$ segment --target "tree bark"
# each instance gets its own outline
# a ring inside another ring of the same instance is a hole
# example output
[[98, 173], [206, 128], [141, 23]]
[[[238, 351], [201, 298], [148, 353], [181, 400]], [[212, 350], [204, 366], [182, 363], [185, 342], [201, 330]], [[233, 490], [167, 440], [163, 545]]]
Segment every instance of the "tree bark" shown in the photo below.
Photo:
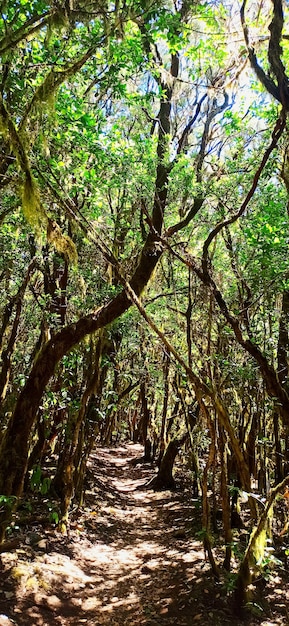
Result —
[[[86, 336], [108, 325], [119, 317], [130, 308], [132, 302], [124, 289], [108, 303], [86, 316], [58, 331], [42, 348], [33, 366], [29, 377], [19, 396], [15, 409], [1, 443], [0, 452], [0, 493], [8, 496], [13, 495], [18, 498], [22, 493], [25, 474], [27, 467], [30, 433], [35, 421], [42, 396], [49, 381], [62, 357], [67, 353]], [[155, 184], [155, 189], [150, 232], [143, 248], [138, 265], [130, 281], [133, 291], [139, 296], [147, 285], [162, 253], [162, 248], [157, 239], [162, 230], [164, 213], [167, 200], [169, 168], [164, 163], [167, 147], [167, 137], [170, 131], [171, 100], [173, 91], [173, 80], [178, 74], [179, 64], [178, 55], [172, 55], [170, 80], [166, 83], [162, 83], [163, 95], [160, 102], [157, 154], [158, 159]], [[0, 516], [0, 525], [2, 529], [2, 540], [10, 513], [7, 509]]]
[[175, 481], [173, 477], [173, 468], [175, 460], [180, 448], [190, 436], [187, 431], [180, 440], [176, 438], [170, 441], [168, 445], [162, 458], [160, 466], [157, 475], [147, 484], [147, 488], [156, 490], [171, 489], [175, 489]]
[[164, 355], [163, 371], [164, 385], [164, 394], [163, 401], [162, 416], [160, 436], [160, 446], [158, 462], [158, 466], [160, 467], [163, 456], [165, 452], [167, 436], [166, 430], [167, 428], [167, 415], [169, 399], [169, 376], [170, 360], [170, 356], [167, 352]]
[[0, 352], [1, 350], [4, 336], [11, 319], [14, 306], [15, 308], [15, 314], [6, 348], [2, 352], [1, 356], [2, 362], [2, 367], [0, 373], [0, 406], [2, 405], [5, 399], [11, 371], [11, 361], [16, 343], [19, 328], [24, 296], [31, 275], [35, 269], [36, 265], [35, 259], [32, 259], [27, 269], [26, 275], [16, 295], [12, 297], [6, 306], [4, 312], [0, 334]]
[[[33, 366], [29, 377], [19, 396], [15, 409], [3, 438], [0, 449], [0, 493], [4, 495], [14, 495], [19, 496], [22, 492], [24, 475], [26, 470], [29, 436], [37, 414], [39, 405], [46, 386], [53, 374], [58, 363], [62, 358], [69, 351], [87, 335], [106, 326], [120, 316], [132, 305], [126, 293], [123, 291], [107, 304], [96, 311], [67, 326], [56, 333], [53, 338], [44, 345]], [[153, 254], [149, 254], [153, 247], [153, 239], [150, 234], [144, 248], [139, 265], [135, 272], [131, 282], [135, 291], [140, 295], [149, 280], [161, 254], [160, 250]]]

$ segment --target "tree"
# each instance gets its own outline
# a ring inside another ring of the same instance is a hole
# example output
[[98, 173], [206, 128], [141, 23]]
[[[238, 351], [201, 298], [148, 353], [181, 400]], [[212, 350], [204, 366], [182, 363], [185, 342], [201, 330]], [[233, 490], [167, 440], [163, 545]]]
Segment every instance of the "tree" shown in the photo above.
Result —
[[[257, 20], [254, 9], [243, 4], [241, 12], [245, 46], [233, 43], [235, 25], [226, 6], [151, 1], [135, 3], [75, 2], [68, 6], [39, 2], [18, 2], [15, 10], [6, 1], [2, 9], [2, 78], [0, 108], [3, 143], [0, 166], [3, 203], [1, 208], [2, 250], [0, 276], [8, 297], [1, 295], [3, 364], [1, 378], [3, 433], [0, 451], [0, 491], [7, 499], [21, 496], [27, 471], [46, 454], [49, 442], [59, 436], [58, 464], [54, 484], [62, 499], [62, 512], [65, 519], [75, 489], [80, 497], [84, 466], [95, 437], [109, 442], [124, 421], [122, 400], [129, 397], [134, 403], [132, 431], [139, 434], [146, 448], [153, 439], [163, 457], [159, 476], [173, 482], [172, 467], [180, 445], [190, 443], [197, 485], [202, 488], [204, 537], [214, 572], [218, 572], [210, 544], [211, 506], [215, 514], [220, 492], [225, 542], [231, 543], [231, 515], [236, 514], [236, 497], [227, 489], [251, 491], [251, 475], [264, 493], [274, 478], [270, 469], [272, 459], [280, 459], [276, 477], [280, 482], [286, 474], [288, 433], [287, 302], [288, 285], [287, 230], [288, 175], [285, 131], [287, 113], [286, 38], [281, 43], [284, 18], [281, 2], [267, 3], [255, 27], [256, 42], [250, 42], [251, 22]], [[260, 516], [255, 499], [248, 497], [252, 519]], [[9, 510], [2, 512], [2, 533], [8, 523]], [[270, 24], [268, 39], [263, 37], [264, 20]], [[230, 548], [225, 554], [225, 569], [230, 569]], [[247, 54], [253, 71], [245, 76]], [[205, 456], [201, 473], [198, 455]], [[212, 497], [208, 495], [208, 481], [212, 485]]]
[[[47, 48], [54, 53], [52, 69], [44, 77], [38, 75], [28, 94], [28, 101], [22, 110], [22, 116], [17, 129], [13, 116], [15, 103], [9, 109], [3, 97], [1, 107], [2, 122], [7, 138], [7, 152], [3, 158], [2, 173], [6, 173], [11, 163], [11, 155], [8, 149], [10, 143], [24, 178], [23, 203], [24, 210], [30, 221], [39, 229], [42, 223], [47, 223], [49, 239], [60, 253], [73, 260], [75, 253], [71, 239], [61, 233], [59, 226], [47, 216], [40, 198], [38, 187], [32, 175], [31, 166], [22, 136], [32, 128], [48, 99], [66, 82], [84, 67], [103, 40], [108, 41], [106, 15], [100, 8], [92, 30], [86, 27], [85, 21], [75, 23], [65, 10], [61, 15], [64, 21], [68, 20], [68, 41], [65, 59], [63, 62], [63, 49], [60, 44], [60, 54], [55, 54], [55, 48], [59, 50], [59, 38], [52, 33], [52, 39], [45, 40], [46, 33], [41, 30], [41, 42], [47, 41]], [[82, 317], [76, 322], [53, 332], [52, 337], [40, 349], [26, 383], [19, 396], [1, 443], [1, 491], [7, 495], [13, 494], [17, 496], [21, 495], [28, 457], [30, 434], [35, 421], [40, 401], [46, 386], [61, 358], [84, 337], [107, 325], [126, 311], [132, 304], [124, 289], [96, 312]], [[130, 281], [133, 290], [140, 295], [147, 283], [162, 252], [158, 239], [162, 228], [164, 211], [167, 203], [169, 174], [173, 165], [166, 163], [173, 93], [179, 70], [179, 54], [172, 49], [166, 78], [158, 71], [155, 80], [159, 90], [158, 135], [156, 142], [156, 170], [149, 229], [141, 255]], [[141, 40], [144, 50], [142, 59], [151, 55], [150, 37], [144, 26], [153, 23], [154, 12], [145, 9], [144, 15], [138, 15], [138, 36]], [[39, 13], [29, 16], [24, 26], [15, 27], [13, 20], [11, 38], [25, 40], [31, 22], [39, 24], [35, 32], [48, 24], [46, 12], [42, 20]], [[11, 70], [7, 67], [7, 79], [3, 87], [10, 95], [10, 84], [17, 69], [18, 56], [11, 59]], [[181, 20], [185, 18], [186, 8], [185, 5], [175, 18], [172, 12], [172, 37], [179, 33]], [[107, 262], [117, 267], [115, 259], [106, 245], [98, 243]], [[37, 40], [36, 47], [28, 45], [25, 61], [29, 69], [29, 57], [39, 53], [40, 44]], [[196, 213], [203, 201], [197, 197], [187, 216], [187, 221]], [[193, 123], [191, 119], [182, 134], [178, 150], [178, 155]], [[79, 47], [79, 30], [87, 34], [83, 39], [87, 49], [83, 54]], [[50, 11], [50, 26], [52, 30], [55, 23], [55, 13]], [[161, 11], [158, 29], [163, 29], [164, 15]], [[121, 51], [123, 42], [127, 43], [130, 37], [123, 36], [119, 43]], [[153, 63], [161, 63], [158, 50], [153, 59]], [[122, 69], [123, 62], [117, 59], [117, 72]], [[112, 65], [112, 85], [113, 89], [116, 73]], [[9, 32], [9, 14], [4, 24]], [[93, 45], [88, 46], [87, 37], [93, 40]], [[111, 48], [108, 44], [108, 57], [110, 61]], [[112, 23], [108, 33], [114, 33]], [[76, 15], [81, 18], [82, 7]], [[71, 204], [68, 212], [71, 219]], [[199, 104], [196, 114], [200, 112]]]

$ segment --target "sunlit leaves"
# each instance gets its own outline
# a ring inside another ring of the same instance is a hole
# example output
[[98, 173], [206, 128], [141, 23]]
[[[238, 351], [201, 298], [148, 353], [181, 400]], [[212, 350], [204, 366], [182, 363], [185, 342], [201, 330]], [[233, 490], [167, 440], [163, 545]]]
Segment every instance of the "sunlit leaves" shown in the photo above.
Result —
[[[259, 86], [250, 82], [250, 99], [248, 95], [247, 76], [241, 74], [244, 61], [244, 44], [228, 9], [228, 5], [191, 3], [185, 12], [178, 3], [153, 3], [144, 1], [120, 3], [110, 12], [95, 11], [90, 19], [80, 14], [76, 20], [64, 14], [57, 27], [52, 15], [48, 24], [9, 50], [9, 71], [3, 85], [3, 94], [15, 123], [21, 132], [45, 209], [51, 219], [66, 229], [69, 221], [79, 254], [79, 268], [72, 271], [69, 289], [70, 316], [81, 315], [83, 306], [91, 308], [115, 293], [116, 285], [112, 284], [111, 270], [88, 235], [80, 232], [79, 223], [85, 224], [91, 234], [102, 239], [117, 258], [125, 275], [131, 275], [140, 253], [144, 238], [150, 229], [150, 217], [155, 199], [155, 179], [158, 165], [157, 142], [161, 127], [159, 118], [160, 104], [166, 100], [172, 87], [172, 109], [169, 132], [165, 134], [167, 148], [163, 165], [169, 168], [168, 196], [164, 224], [167, 229], [182, 220], [193, 205], [194, 198], [202, 195], [204, 203], [197, 216], [175, 235], [173, 244], [180, 254], [188, 252], [200, 263], [204, 241], [218, 222], [233, 215], [245, 198], [277, 115], [276, 106], [260, 94]], [[264, 286], [287, 270], [286, 199], [280, 187], [277, 159], [271, 159], [246, 214], [230, 230], [234, 260], [241, 277], [245, 278], [258, 298], [260, 275]], [[240, 312], [238, 282], [225, 237], [219, 234], [210, 252], [212, 271], [233, 312]], [[174, 307], [178, 312], [178, 341], [183, 342], [185, 325], [183, 299], [187, 286], [187, 271], [165, 251], [162, 272], [156, 274], [161, 288], [165, 285], [176, 292]], [[16, 32], [28, 17], [42, 14], [52, 7], [43, 2], [18, 2], [15, 21], [11, 13], [4, 16], [7, 28]], [[193, 322], [196, 337], [204, 331], [203, 310], [195, 312]], [[170, 75], [171, 55], [179, 55], [181, 72], [175, 81]], [[213, 119], [213, 108], [223, 102], [225, 91], [228, 95], [228, 108]], [[86, 62], [73, 73], [68, 70], [88, 50]], [[4, 204], [17, 197], [17, 190], [12, 180]], [[175, 321], [168, 316], [162, 322], [163, 328], [173, 332]], [[195, 356], [201, 364], [201, 342], [196, 339]], [[154, 313], [161, 318], [164, 310], [156, 299]], [[201, 152], [201, 175], [197, 180], [197, 167]], [[54, 80], [62, 74], [63, 78], [53, 91]], [[264, 17], [260, 16], [258, 30], [264, 29]], [[16, 173], [16, 163], [11, 163], [10, 172]], [[261, 41], [257, 45], [265, 49], [266, 43]]]

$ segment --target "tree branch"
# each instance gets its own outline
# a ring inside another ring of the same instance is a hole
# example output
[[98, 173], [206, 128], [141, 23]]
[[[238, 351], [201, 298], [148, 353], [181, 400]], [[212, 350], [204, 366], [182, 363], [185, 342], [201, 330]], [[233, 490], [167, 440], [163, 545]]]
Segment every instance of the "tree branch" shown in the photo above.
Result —
[[264, 154], [261, 162], [256, 172], [250, 189], [238, 212], [233, 215], [232, 217], [225, 220], [216, 225], [207, 238], [203, 246], [202, 266], [205, 275], [208, 271], [208, 259], [209, 247], [214, 239], [223, 228], [227, 227], [237, 221], [244, 213], [255, 192], [261, 175], [265, 167], [272, 152], [275, 148], [286, 126], [286, 122], [282, 114], [278, 119], [273, 130], [271, 142]]
[[282, 104], [284, 111], [289, 112], [289, 84], [288, 79], [285, 73], [285, 68], [281, 60], [282, 53], [282, 49], [280, 45], [280, 41], [282, 36], [283, 22], [284, 22], [282, 4], [282, 0], [273, 0], [273, 18], [269, 28], [271, 33], [268, 50], [268, 58], [271, 70], [276, 77], [278, 85], [271, 79], [269, 75], [265, 73], [263, 69], [259, 64], [253, 47], [251, 47], [249, 40], [249, 33], [245, 18], [245, 11], [247, 0], [244, 0], [240, 12], [241, 21], [250, 64], [261, 83], [269, 94]]

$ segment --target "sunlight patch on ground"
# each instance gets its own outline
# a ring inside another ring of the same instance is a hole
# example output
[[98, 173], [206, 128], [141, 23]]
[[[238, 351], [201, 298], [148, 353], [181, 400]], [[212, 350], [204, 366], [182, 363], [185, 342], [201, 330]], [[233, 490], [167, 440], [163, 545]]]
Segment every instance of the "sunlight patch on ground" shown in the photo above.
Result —
[[121, 479], [117, 478], [114, 478], [110, 479], [110, 484], [117, 490], [121, 493], [134, 493], [135, 495], [135, 490], [140, 488], [144, 486], [145, 485], [147, 481], [142, 478], [138, 480], [134, 478], [135, 479], [125, 478], [125, 477]]
[[[218, 619], [218, 596], [210, 585], [211, 574], [208, 562], [204, 562], [204, 554], [200, 542], [191, 538], [194, 522], [194, 508], [188, 492], [180, 492], [142, 490], [136, 487], [148, 480], [148, 474], [152, 475], [152, 469], [133, 467], [123, 456], [116, 458], [116, 454], [127, 455], [127, 447], [99, 454], [98, 466], [93, 469], [100, 483], [90, 492], [90, 498], [82, 516], [78, 514], [72, 520], [68, 537], [54, 534], [56, 546], [53, 550], [53, 537], [48, 535], [46, 554], [33, 551], [28, 545], [18, 555], [2, 556], [6, 572], [19, 564], [19, 577], [12, 580], [5, 592], [9, 607], [18, 596], [15, 612], [15, 623], [27, 626], [111, 626], [190, 626], [204, 624], [212, 626], [222, 626], [230, 624], [223, 615]], [[286, 591], [282, 587], [282, 580], [275, 576], [274, 610], [266, 617], [259, 626], [288, 626], [279, 613], [286, 614]], [[106, 483], [109, 488], [100, 495], [101, 486]], [[58, 555], [57, 546], [63, 546], [64, 554]], [[29, 558], [22, 567], [25, 553]], [[275, 609], [279, 619], [274, 620]], [[25, 600], [21, 605], [21, 595]]]
[[200, 549], [197, 553], [195, 547], [193, 550], [181, 555], [179, 553], [179, 557], [186, 563], [190, 563], [194, 564], [199, 561], [198, 560], [203, 562], [204, 559], [204, 555], [202, 550], [201, 552]]
[[154, 555], [157, 553], [161, 553], [165, 550], [158, 544], [160, 543], [155, 542], [141, 541], [143, 542], [138, 542], [134, 550], [134, 552], [140, 556], [141, 557], [145, 554]]
[[113, 462], [116, 467], [121, 467], [126, 465], [127, 463], [127, 459], [119, 458], [114, 458]]
[[[164, 491], [156, 492], [148, 490], [141, 491], [139, 490], [140, 491], [135, 491], [133, 492], [133, 496], [134, 500], [140, 500], [147, 503], [145, 504], [147, 505], [151, 504], [152, 505], [157, 502], [162, 501], [166, 498], [171, 498], [171, 492], [169, 491]], [[173, 508], [174, 502], [173, 502], [169, 505]], [[167, 506], [163, 503], [163, 507]]]
[[90, 611], [101, 608], [103, 603], [99, 598], [94, 595], [94, 596], [86, 598], [82, 603], [82, 610], [85, 611]]
[[133, 592], [131, 592], [126, 598], [122, 597], [120, 600], [118, 597], [113, 597], [108, 603], [108, 599], [106, 599], [106, 603], [101, 607], [100, 612], [105, 613], [114, 611], [117, 607], [127, 607], [132, 608], [134, 604], [135, 605], [139, 605], [140, 598]]
[[133, 565], [134, 560], [137, 566], [138, 562], [131, 549], [132, 548], [117, 550], [113, 544], [107, 545], [103, 543], [96, 543], [90, 546], [85, 549], [81, 548], [81, 554], [85, 561], [90, 561], [104, 565], [108, 563], [114, 562], [125, 564]]

